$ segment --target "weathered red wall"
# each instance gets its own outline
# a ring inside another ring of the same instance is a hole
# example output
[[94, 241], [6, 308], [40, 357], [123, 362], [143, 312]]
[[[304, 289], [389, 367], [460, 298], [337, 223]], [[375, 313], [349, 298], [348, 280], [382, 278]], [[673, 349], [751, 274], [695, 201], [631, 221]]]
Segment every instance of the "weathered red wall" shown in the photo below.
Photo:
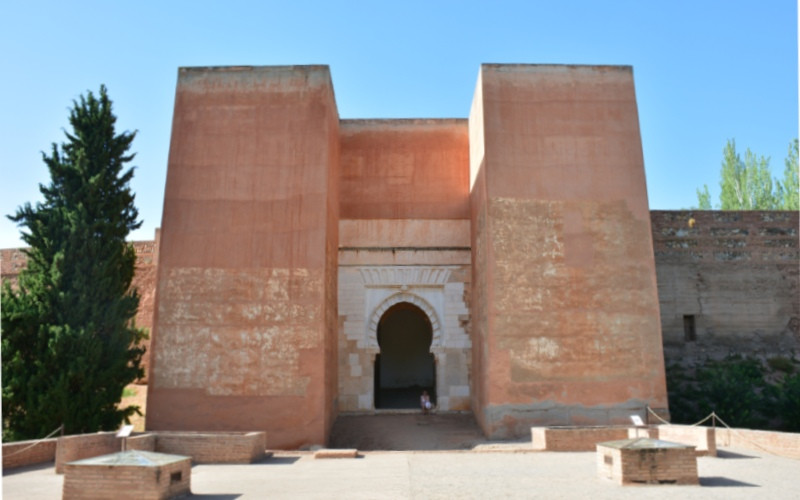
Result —
[[[668, 363], [703, 364], [709, 359], [720, 359], [732, 354], [743, 354], [765, 358], [790, 355], [800, 347], [800, 251], [798, 247], [799, 215], [797, 211], [772, 212], [690, 211], [653, 211], [652, 216], [654, 245], [665, 353]], [[696, 337], [692, 340], [685, 337], [684, 316], [694, 316]]]
[[269, 447], [292, 447], [325, 442], [332, 422], [336, 374], [336, 263], [338, 207], [336, 183], [338, 156], [338, 114], [327, 66], [293, 66], [289, 67], [180, 69], [177, 90], [162, 224], [151, 377], [147, 406], [147, 428], [157, 430], [263, 430]]
[[469, 207], [468, 159], [469, 151], [467, 120], [439, 119], [435, 120], [341, 120], [341, 219], [467, 219]]
[[579, 424], [628, 422], [629, 413], [642, 413], [646, 404], [660, 409], [667, 406], [655, 272], [640, 138], [632, 72], [626, 67], [483, 65], [470, 119], [473, 220], [473, 322], [474, 369], [484, 386], [476, 393], [475, 410], [486, 434], [497, 437], [524, 434], [532, 424]]

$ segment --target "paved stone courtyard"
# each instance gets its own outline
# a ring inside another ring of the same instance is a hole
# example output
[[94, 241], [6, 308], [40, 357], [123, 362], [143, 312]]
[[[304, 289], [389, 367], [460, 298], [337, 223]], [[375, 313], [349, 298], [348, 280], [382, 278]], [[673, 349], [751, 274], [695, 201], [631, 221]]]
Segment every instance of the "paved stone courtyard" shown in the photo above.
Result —
[[[743, 450], [722, 450], [718, 458], [702, 457], [697, 460], [701, 486], [618, 486], [608, 480], [597, 478], [594, 452], [562, 453], [524, 451], [522, 443], [499, 445], [481, 445], [474, 451], [386, 451], [366, 452], [358, 459], [314, 459], [311, 452], [279, 452], [259, 463], [250, 465], [195, 465], [192, 470], [192, 498], [222, 500], [276, 498], [417, 499], [440, 498], [582, 498], [605, 499], [630, 498], [755, 498], [786, 499], [798, 497], [800, 461]], [[52, 466], [39, 466], [12, 471], [3, 475], [3, 499], [47, 499], [60, 498], [63, 476], [55, 474]]]

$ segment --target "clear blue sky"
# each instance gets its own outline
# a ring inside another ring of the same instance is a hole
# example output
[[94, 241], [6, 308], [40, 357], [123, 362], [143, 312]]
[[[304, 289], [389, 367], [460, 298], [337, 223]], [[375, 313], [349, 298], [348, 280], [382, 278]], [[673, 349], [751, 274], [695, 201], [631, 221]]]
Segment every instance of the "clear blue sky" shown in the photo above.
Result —
[[[710, 1], [647, 0], [476, 2], [454, 1], [333, 2], [281, 1], [144, 1], [114, 2], [10, 0], [0, 3], [0, 182], [0, 214], [12, 214], [21, 203], [39, 200], [38, 184], [49, 180], [39, 152], [62, 140], [72, 99], [105, 83], [113, 100], [120, 130], [139, 130], [134, 144], [136, 173], [132, 184], [144, 225], [131, 239], [149, 239], [160, 224], [177, 69], [182, 66], [312, 64], [330, 64], [341, 118], [467, 117], [480, 63], [625, 64], [634, 69], [651, 209], [680, 209], [696, 205], [695, 188], [707, 183], [716, 202], [722, 150], [727, 139], [736, 138], [738, 148], [771, 157], [772, 174], [780, 177], [790, 140], [798, 136], [798, 72], [797, 3], [793, 0]], [[18, 229], [4, 217], [0, 223], [0, 248], [19, 246]]]

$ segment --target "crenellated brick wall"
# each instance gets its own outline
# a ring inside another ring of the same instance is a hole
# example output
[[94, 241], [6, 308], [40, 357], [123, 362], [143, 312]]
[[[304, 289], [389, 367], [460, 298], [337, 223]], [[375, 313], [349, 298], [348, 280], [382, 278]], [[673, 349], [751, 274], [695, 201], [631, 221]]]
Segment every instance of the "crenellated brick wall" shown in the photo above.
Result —
[[744, 353], [767, 357], [800, 351], [800, 249], [798, 243], [798, 212], [652, 211], [651, 217], [665, 355], [667, 362], [695, 363], [709, 358], [720, 359], [729, 354]]

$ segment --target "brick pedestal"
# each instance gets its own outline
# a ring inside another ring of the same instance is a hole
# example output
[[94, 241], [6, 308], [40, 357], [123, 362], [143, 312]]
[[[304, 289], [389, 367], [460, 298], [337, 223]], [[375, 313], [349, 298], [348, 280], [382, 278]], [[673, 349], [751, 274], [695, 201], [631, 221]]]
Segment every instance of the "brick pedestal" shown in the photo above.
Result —
[[609, 478], [622, 485], [637, 484], [675, 484], [686, 485], [699, 484], [694, 446], [647, 438], [637, 438], [599, 443], [597, 444], [597, 470], [600, 477]]
[[161, 500], [190, 494], [191, 458], [184, 456], [133, 450], [66, 463], [64, 472], [63, 499], [119, 499], [144, 500], [148, 499]]

